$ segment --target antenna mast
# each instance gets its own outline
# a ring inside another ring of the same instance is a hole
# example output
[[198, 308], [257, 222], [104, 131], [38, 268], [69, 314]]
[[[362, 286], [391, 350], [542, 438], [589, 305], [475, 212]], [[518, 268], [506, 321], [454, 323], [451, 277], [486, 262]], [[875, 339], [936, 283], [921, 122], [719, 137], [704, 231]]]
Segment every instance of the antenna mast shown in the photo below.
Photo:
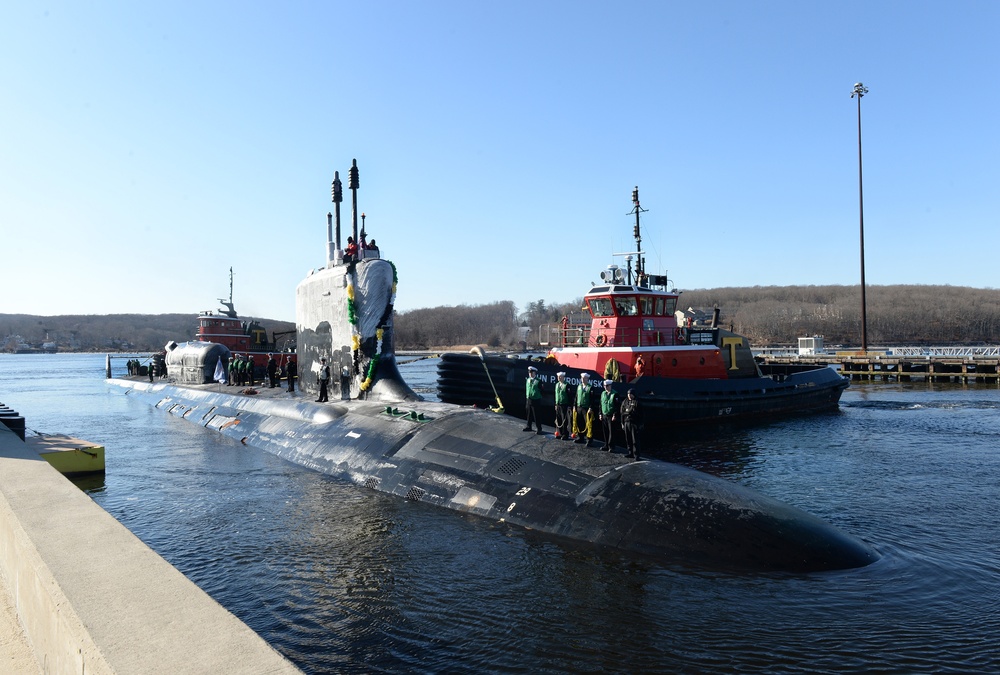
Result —
[[627, 215], [635, 214], [634, 236], [636, 243], [636, 253], [637, 257], [636, 270], [637, 279], [641, 279], [645, 274], [645, 263], [641, 248], [640, 214], [649, 211], [641, 207], [638, 194], [638, 187], [636, 186], [632, 191], [633, 210]]

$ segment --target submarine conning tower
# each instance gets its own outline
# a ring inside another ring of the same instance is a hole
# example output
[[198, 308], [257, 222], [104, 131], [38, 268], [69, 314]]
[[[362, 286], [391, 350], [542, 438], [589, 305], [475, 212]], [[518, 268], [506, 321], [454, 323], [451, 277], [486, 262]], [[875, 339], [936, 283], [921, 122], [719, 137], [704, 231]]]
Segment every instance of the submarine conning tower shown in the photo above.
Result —
[[[379, 249], [365, 247], [366, 235], [363, 224], [360, 237], [354, 236], [357, 252], [353, 254], [340, 248], [340, 203], [342, 199], [342, 186], [337, 172], [331, 189], [336, 212], [336, 229], [332, 227], [332, 214], [328, 214], [326, 267], [311, 271], [296, 289], [297, 358], [300, 389], [309, 394], [318, 394], [321, 359], [325, 357], [330, 367], [329, 395], [331, 399], [359, 398], [390, 402], [420, 400], [399, 374], [394, 352], [393, 315], [397, 279], [395, 265], [381, 258]], [[352, 218], [356, 236], [358, 173], [355, 159], [349, 173], [349, 188], [352, 192]]]

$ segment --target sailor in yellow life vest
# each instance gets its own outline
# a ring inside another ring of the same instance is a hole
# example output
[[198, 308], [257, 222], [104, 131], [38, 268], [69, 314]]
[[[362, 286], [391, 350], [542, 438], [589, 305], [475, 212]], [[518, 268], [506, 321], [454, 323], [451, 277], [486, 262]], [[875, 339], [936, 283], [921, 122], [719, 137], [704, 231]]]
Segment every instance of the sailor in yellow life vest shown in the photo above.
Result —
[[576, 404], [573, 417], [573, 434], [575, 443], [585, 443], [589, 448], [593, 433], [593, 424], [595, 415], [591, 403], [591, 390], [589, 373], [583, 372], [581, 376], [581, 380], [576, 393]]

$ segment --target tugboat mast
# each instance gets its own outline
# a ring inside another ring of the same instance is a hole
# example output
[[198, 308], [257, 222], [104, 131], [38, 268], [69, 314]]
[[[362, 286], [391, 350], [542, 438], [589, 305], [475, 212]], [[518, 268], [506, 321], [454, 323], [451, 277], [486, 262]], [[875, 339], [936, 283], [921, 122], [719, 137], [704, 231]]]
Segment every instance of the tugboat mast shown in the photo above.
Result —
[[637, 185], [633, 190], [632, 194], [633, 208], [627, 215], [635, 214], [634, 236], [636, 243], [636, 251], [631, 253], [625, 253], [613, 254], [617, 256], [627, 256], [628, 266], [628, 283], [632, 285], [632, 279], [631, 256], [636, 255], [636, 282], [641, 284], [641, 280], [645, 275], [645, 263], [641, 248], [640, 214], [648, 211], [640, 206]]
[[224, 299], [220, 299], [219, 302], [228, 308], [225, 310], [220, 310], [227, 316], [231, 318], [237, 318], [237, 314], [234, 308], [233, 299], [233, 269], [231, 266], [229, 271], [230, 281], [230, 290], [228, 303]]

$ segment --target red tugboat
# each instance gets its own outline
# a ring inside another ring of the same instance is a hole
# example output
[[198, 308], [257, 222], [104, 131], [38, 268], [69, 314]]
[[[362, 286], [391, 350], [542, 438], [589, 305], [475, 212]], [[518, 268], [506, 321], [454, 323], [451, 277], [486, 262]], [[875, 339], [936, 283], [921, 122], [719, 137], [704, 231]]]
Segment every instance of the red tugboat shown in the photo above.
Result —
[[227, 364], [231, 354], [238, 354], [253, 361], [255, 381], [260, 382], [264, 375], [269, 354], [274, 354], [278, 367], [282, 369], [294, 358], [294, 341], [287, 346], [286, 353], [279, 353], [277, 342], [279, 337], [286, 335], [294, 335], [296, 331], [274, 332], [269, 342], [267, 332], [258, 321], [241, 319], [235, 309], [233, 301], [233, 271], [230, 267], [230, 300], [220, 299], [219, 302], [226, 307], [217, 311], [202, 311], [198, 317], [198, 328], [194, 341], [178, 344], [172, 342], [166, 345], [166, 363], [169, 375], [181, 382], [211, 382], [217, 362], [221, 357]]
[[770, 377], [760, 370], [746, 337], [720, 327], [718, 308], [708, 325], [694, 324], [677, 311], [679, 291], [669, 290], [666, 276], [646, 274], [639, 225], [640, 206], [637, 187], [633, 192], [636, 250], [628, 254], [626, 270], [611, 265], [600, 274], [603, 283], [592, 287], [583, 298], [590, 322], [572, 323], [566, 318], [560, 325], [547, 327], [555, 345], [544, 359], [534, 360], [481, 355], [444, 354], [438, 368], [439, 397], [445, 402], [489, 407], [499, 397], [507, 414], [524, 417], [524, 383], [529, 365], [537, 368], [545, 394], [539, 409], [551, 424], [556, 373], [564, 370], [570, 383], [578, 386], [581, 374], [589, 372], [593, 407], [597, 410], [604, 379], [608, 379], [621, 400], [629, 389], [634, 389], [645, 409], [644, 443], [651, 448], [663, 444], [657, 440], [669, 429], [681, 423], [705, 423], [834, 410], [849, 381], [830, 368], [823, 367]]

